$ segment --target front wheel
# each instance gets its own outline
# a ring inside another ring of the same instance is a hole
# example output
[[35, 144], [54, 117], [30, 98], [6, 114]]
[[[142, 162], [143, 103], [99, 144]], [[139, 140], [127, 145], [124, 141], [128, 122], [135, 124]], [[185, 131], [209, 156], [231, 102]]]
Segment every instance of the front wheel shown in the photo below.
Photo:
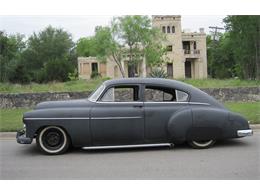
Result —
[[214, 145], [216, 141], [214, 140], [197, 141], [196, 141], [193, 140], [188, 142], [191, 147], [197, 149], [205, 149], [210, 147]]
[[37, 136], [36, 139], [36, 143], [40, 150], [46, 154], [50, 154], [55, 155], [64, 153], [68, 150], [70, 143], [69, 137], [68, 137], [66, 133], [62, 128], [55, 126], [48, 126], [40, 131]]

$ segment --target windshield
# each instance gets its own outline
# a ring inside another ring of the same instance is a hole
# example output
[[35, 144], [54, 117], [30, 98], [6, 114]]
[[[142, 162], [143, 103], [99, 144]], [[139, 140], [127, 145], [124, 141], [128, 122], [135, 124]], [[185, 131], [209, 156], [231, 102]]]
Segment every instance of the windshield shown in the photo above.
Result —
[[103, 84], [101, 85], [89, 96], [88, 100], [94, 102], [92, 101], [97, 101], [98, 97], [100, 96], [102, 92], [105, 88], [105, 85]]

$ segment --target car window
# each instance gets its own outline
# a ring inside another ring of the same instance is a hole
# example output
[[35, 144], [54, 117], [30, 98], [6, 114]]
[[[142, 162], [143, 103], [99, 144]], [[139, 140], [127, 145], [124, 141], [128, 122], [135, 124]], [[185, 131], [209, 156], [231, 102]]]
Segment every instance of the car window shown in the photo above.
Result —
[[100, 101], [105, 102], [127, 102], [138, 101], [139, 99], [138, 90], [139, 92], [139, 87], [137, 86], [115, 86], [117, 87], [112, 87], [107, 90], [100, 100]]
[[189, 97], [187, 93], [179, 90], [174, 90], [176, 89], [166, 87], [150, 86], [146, 86], [145, 89], [145, 101], [148, 102], [183, 102], [188, 101], [188, 97]]
[[146, 86], [145, 91], [145, 101], [150, 102], [159, 102], [172, 101], [176, 101], [176, 97], [175, 90], [170, 88], [162, 88], [151, 86]]
[[176, 90], [176, 98], [178, 102], [184, 102], [188, 101], [188, 99], [189, 95], [185, 92], [178, 90]]

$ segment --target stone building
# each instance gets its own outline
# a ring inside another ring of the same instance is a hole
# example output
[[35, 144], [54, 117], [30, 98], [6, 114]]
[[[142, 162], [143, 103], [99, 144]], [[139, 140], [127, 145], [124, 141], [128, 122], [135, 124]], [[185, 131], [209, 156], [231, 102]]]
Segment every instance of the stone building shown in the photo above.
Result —
[[[167, 49], [167, 57], [166, 55], [167, 62], [162, 66], [167, 74], [169, 78], [179, 79], [180, 78], [193, 78], [198, 79], [207, 78], [207, 65], [206, 42], [206, 35], [203, 28], [199, 29], [199, 32], [187, 32], [182, 30], [181, 25], [181, 16], [177, 15], [157, 15], [152, 17], [152, 23], [153, 27], [158, 28], [166, 35], [166, 39], [163, 43]], [[120, 78], [121, 74], [117, 65], [112, 58], [108, 58], [105, 64], [100, 62], [94, 57], [78, 57], [78, 67], [79, 77], [85, 79], [90, 79], [92, 72], [98, 72], [104, 77], [116, 78]], [[145, 59], [143, 59], [139, 66], [136, 67], [136, 76], [142, 77], [146, 77], [150, 72], [150, 68], [146, 66]], [[121, 63], [127, 76], [128, 76], [127, 56]]]

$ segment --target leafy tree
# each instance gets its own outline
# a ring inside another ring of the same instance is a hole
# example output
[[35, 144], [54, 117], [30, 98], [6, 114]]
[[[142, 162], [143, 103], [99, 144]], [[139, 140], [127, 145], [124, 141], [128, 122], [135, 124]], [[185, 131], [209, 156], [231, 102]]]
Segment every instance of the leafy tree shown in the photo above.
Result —
[[237, 72], [236, 72], [232, 46], [230, 42], [231, 42], [229, 33], [225, 33], [220, 35], [220, 37], [219, 41], [215, 41], [211, 40], [210, 36], [207, 37], [207, 44], [208, 50], [207, 48], [209, 75], [213, 78], [228, 78], [237, 76]]
[[18, 61], [20, 58], [20, 56], [25, 47], [24, 36], [19, 34], [13, 35], [8, 35], [4, 32], [0, 31], [0, 80], [1, 82], [5, 82], [10, 80], [10, 77], [12, 77], [14, 73], [14, 71], [18, 65]]
[[96, 48], [96, 43], [94, 37], [88, 37], [84, 38], [81, 38], [78, 40], [76, 49], [78, 56], [96, 56], [97, 53]]
[[36, 82], [44, 82], [56, 80], [59, 81], [64, 81], [68, 79], [68, 73], [73, 72], [76, 65], [76, 57], [74, 49], [74, 45], [71, 34], [70, 34], [62, 29], [58, 29], [48, 26], [47, 28], [37, 34], [35, 32], [28, 40], [28, 45], [27, 49], [23, 52], [23, 62], [28, 68], [32, 76], [32, 80]]
[[224, 19], [226, 25], [226, 29], [230, 34], [230, 39], [232, 46], [232, 51], [233, 49], [236, 64], [236, 68], [241, 75], [240, 76], [246, 79], [253, 79], [255, 78], [259, 80], [260, 78], [260, 20], [260, 16], [256, 15], [249, 16], [229, 16]]
[[[161, 42], [163, 37], [157, 29], [153, 29], [151, 23], [151, 19], [147, 16], [142, 16], [136, 15], [138, 16], [126, 16], [114, 18], [112, 22], [112, 30], [115, 35], [116, 39], [120, 43], [126, 47], [128, 58], [128, 65], [130, 69], [129, 73], [129, 77], [134, 77], [135, 70], [135, 66], [138, 65], [143, 58], [147, 58], [148, 63], [151, 65], [157, 64], [162, 59], [163, 53]], [[154, 59], [154, 55], [157, 55], [158, 57]]]

